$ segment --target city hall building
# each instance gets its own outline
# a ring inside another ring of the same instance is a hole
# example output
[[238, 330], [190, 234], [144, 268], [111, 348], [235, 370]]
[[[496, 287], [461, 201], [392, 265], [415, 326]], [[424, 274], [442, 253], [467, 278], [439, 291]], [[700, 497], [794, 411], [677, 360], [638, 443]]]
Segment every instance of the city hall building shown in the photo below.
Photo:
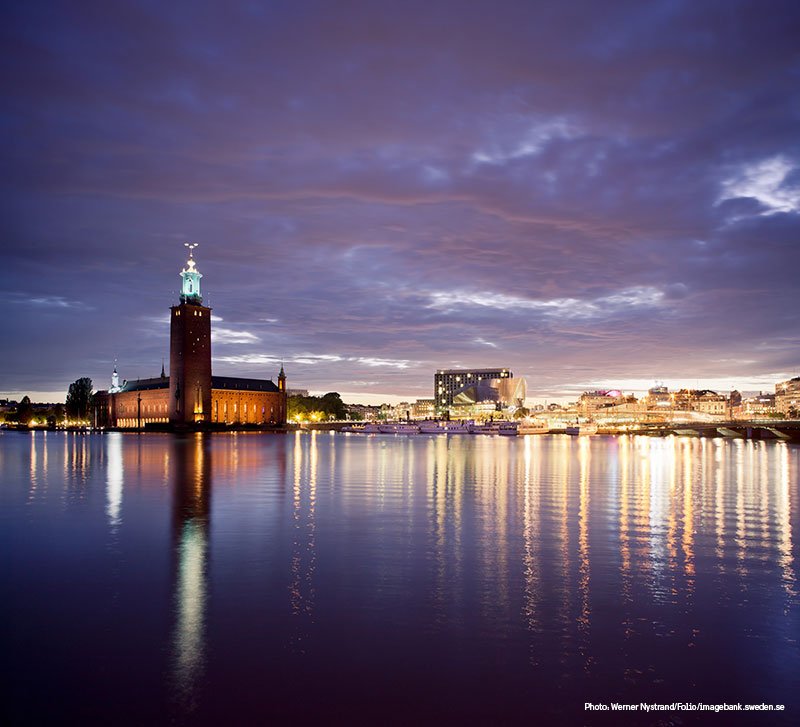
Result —
[[200, 289], [201, 275], [193, 258], [193, 244], [186, 266], [180, 273], [181, 285], [180, 302], [170, 309], [170, 337], [169, 376], [162, 367], [161, 376], [120, 383], [115, 364], [111, 389], [96, 393], [95, 424], [100, 427], [127, 428], [163, 427], [188, 428], [209, 426], [244, 425], [282, 427], [286, 422], [286, 377], [282, 366], [277, 381], [212, 375], [211, 359], [211, 309], [203, 305]]

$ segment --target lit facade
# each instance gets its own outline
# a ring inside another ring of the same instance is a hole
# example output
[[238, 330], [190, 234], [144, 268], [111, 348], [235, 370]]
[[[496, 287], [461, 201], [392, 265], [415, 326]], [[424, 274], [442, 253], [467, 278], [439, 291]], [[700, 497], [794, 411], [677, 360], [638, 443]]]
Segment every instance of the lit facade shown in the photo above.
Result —
[[776, 394], [760, 393], [756, 396], [750, 397], [743, 399], [738, 409], [738, 414], [739, 418], [748, 419], [755, 419], [765, 417], [771, 417], [775, 415], [777, 411], [776, 404]]
[[693, 411], [721, 417], [729, 414], [729, 406], [727, 397], [714, 391], [702, 389], [700, 390], [682, 389], [672, 394], [674, 411]]
[[508, 378], [504, 377], [494, 379], [484, 378], [461, 389], [454, 395], [451, 412], [460, 418], [483, 418], [487, 416], [491, 417], [496, 413], [508, 410], [512, 411], [523, 406], [527, 395], [527, 387], [525, 378]]
[[584, 392], [579, 399], [578, 404], [579, 409], [583, 412], [589, 412], [619, 405], [626, 402], [624, 395], [618, 390], [597, 390]]
[[430, 419], [435, 416], [435, 399], [417, 399], [411, 406], [411, 417], [414, 419], [421, 420]]
[[795, 377], [775, 385], [775, 406], [777, 411], [788, 416], [800, 416], [800, 377]]

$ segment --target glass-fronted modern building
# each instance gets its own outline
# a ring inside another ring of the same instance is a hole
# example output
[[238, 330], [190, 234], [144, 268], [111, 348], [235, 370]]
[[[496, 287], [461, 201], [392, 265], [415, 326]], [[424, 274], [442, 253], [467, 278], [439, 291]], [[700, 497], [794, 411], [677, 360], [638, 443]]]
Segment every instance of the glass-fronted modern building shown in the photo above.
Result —
[[488, 379], [504, 379], [513, 377], [513, 373], [507, 368], [488, 368], [484, 369], [458, 369], [438, 370], [434, 376], [434, 396], [437, 415], [447, 414], [453, 404], [455, 394], [466, 387]]

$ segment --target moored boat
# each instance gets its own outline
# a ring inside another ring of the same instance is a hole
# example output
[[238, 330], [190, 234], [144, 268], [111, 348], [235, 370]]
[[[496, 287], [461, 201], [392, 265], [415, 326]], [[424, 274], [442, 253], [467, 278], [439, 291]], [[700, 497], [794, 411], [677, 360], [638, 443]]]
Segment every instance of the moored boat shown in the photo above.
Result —
[[466, 434], [470, 432], [471, 421], [428, 420], [419, 423], [419, 432], [427, 434]]
[[549, 432], [549, 426], [546, 421], [539, 419], [524, 419], [519, 423], [517, 432], [519, 435], [538, 434], [544, 434]]
[[380, 424], [379, 429], [380, 433], [401, 434], [415, 434], [419, 433], [420, 429], [419, 425], [408, 422], [390, 422], [388, 423]]
[[488, 421], [490, 422], [476, 423], [472, 423], [469, 428], [471, 434], [498, 434], [502, 423], [494, 421]]
[[597, 434], [598, 430], [597, 423], [588, 421], [583, 423], [567, 426], [565, 430], [566, 434], [573, 436], [586, 435], [592, 435]]

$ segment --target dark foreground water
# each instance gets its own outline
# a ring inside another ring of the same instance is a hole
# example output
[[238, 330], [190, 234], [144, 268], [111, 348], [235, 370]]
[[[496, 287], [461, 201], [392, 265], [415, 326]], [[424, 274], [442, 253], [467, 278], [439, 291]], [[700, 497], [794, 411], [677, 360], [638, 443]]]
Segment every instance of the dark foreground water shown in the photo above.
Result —
[[[596, 724], [800, 724], [800, 603], [798, 577], [800, 449], [778, 443], [643, 437], [471, 437], [314, 434], [194, 436], [1, 432], [0, 437], [0, 502], [2, 710], [13, 724]], [[678, 702], [784, 704], [784, 713], [585, 713], [584, 703]]]

